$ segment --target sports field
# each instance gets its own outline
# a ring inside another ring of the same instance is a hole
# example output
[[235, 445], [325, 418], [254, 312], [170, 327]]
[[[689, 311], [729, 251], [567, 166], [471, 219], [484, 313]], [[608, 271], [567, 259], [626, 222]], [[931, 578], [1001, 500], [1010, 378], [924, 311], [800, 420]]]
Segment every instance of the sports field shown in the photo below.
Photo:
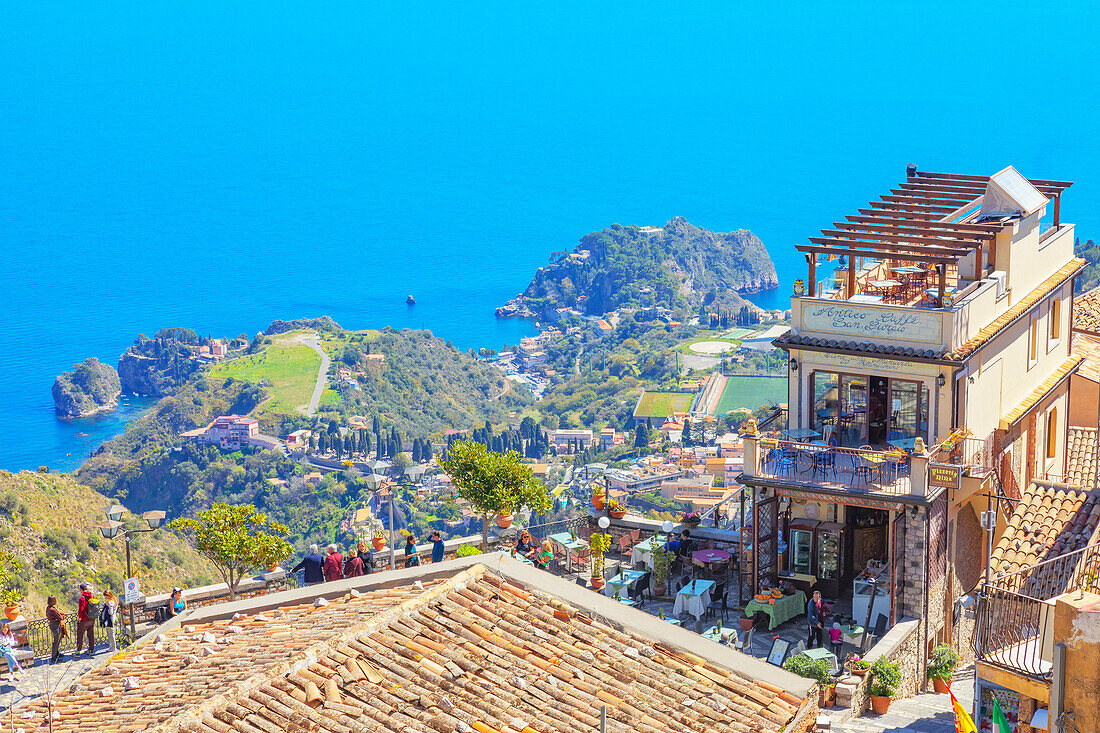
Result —
[[743, 407], [754, 410], [765, 404], [787, 402], [787, 381], [786, 377], [730, 376], [720, 397], [714, 414], [723, 415], [735, 409]]
[[666, 417], [678, 412], [686, 412], [690, 409], [695, 393], [679, 392], [660, 392], [644, 391], [634, 413], [635, 417]]

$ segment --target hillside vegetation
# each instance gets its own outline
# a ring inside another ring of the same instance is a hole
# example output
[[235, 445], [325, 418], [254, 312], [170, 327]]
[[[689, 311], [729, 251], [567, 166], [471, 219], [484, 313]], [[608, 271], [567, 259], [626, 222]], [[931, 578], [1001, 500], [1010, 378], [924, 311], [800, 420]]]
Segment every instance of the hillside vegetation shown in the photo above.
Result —
[[[102, 509], [113, 502], [68, 475], [22, 472], [15, 474], [0, 471], [0, 546], [16, 554], [23, 562], [21, 588], [27, 597], [24, 613], [27, 617], [41, 617], [44, 613], [46, 596], [56, 594], [67, 611], [75, 608], [79, 582], [92, 581], [99, 588], [109, 587], [120, 595], [125, 577], [125, 549], [122, 540], [104, 540], [94, 525], [105, 520]], [[132, 543], [132, 565], [146, 595], [169, 591], [174, 585], [193, 586], [216, 582], [214, 569], [181, 538], [167, 529], [140, 535]], [[144, 526], [140, 519], [130, 517], [127, 521]]]
[[305, 412], [314, 388], [322, 359], [313, 349], [303, 343], [296, 343], [287, 338], [274, 337], [271, 344], [258, 353], [251, 353], [211, 367], [208, 373], [209, 378], [215, 381], [234, 378], [256, 384], [266, 383], [270, 397], [262, 403], [262, 409], [267, 412]]
[[528, 308], [544, 315], [559, 307], [570, 307], [590, 315], [601, 315], [621, 307], [650, 308], [658, 306], [670, 309], [685, 307], [693, 311], [700, 306], [715, 303], [731, 308], [741, 308], [747, 304], [736, 291], [753, 291], [775, 286], [777, 278], [774, 266], [762, 242], [748, 230], [720, 233], [698, 228], [677, 216], [662, 228], [614, 225], [606, 229], [586, 235], [572, 253], [560, 253], [557, 260], [539, 269], [521, 298]]

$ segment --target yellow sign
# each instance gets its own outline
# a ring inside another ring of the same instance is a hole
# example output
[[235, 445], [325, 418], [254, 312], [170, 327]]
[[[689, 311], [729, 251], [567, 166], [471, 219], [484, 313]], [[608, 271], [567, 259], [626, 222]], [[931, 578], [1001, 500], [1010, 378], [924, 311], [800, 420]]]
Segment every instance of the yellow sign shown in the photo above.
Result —
[[961, 466], [950, 464], [929, 464], [928, 483], [930, 487], [959, 489], [961, 485]]

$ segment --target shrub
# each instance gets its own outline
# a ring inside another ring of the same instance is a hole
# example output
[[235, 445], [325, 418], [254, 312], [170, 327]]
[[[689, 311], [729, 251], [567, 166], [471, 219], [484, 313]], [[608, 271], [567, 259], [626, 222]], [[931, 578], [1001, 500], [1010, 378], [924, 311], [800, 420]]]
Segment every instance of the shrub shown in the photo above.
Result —
[[869, 691], [871, 696], [880, 697], [893, 697], [901, 681], [900, 669], [898, 663], [889, 661], [886, 657], [879, 657], [871, 666], [871, 670], [874, 676]]
[[950, 680], [959, 662], [959, 656], [956, 650], [949, 644], [940, 644], [933, 648], [927, 672], [928, 679], [937, 678], [944, 680]]
[[150, 569], [155, 568], [157, 563], [155, 556], [151, 555], [145, 555], [142, 560], [142, 564], [145, 568]]
[[469, 544], [464, 544], [459, 547], [456, 553], [457, 557], [467, 557], [482, 554], [480, 550], [474, 546]]
[[821, 684], [825, 684], [829, 680], [831, 668], [827, 660], [823, 659], [813, 659], [803, 654], [797, 654], [786, 659], [782, 666], [786, 670], [803, 677], [813, 679]]

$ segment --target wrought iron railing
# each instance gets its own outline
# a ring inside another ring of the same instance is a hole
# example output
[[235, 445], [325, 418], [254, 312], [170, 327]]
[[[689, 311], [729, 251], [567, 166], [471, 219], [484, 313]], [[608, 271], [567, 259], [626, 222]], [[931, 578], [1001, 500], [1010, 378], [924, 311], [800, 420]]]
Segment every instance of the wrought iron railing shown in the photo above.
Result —
[[867, 450], [789, 441], [763, 439], [760, 444], [763, 452], [758, 475], [850, 491], [902, 494], [911, 493], [910, 463], [909, 456], [901, 452]]
[[977, 628], [974, 638], [974, 645], [978, 660], [1044, 681], [1050, 679], [1052, 667], [1053, 624], [1054, 604], [1049, 601], [1062, 594], [1080, 591], [1100, 593], [1100, 542], [1073, 552], [1016, 571], [998, 574], [983, 586], [979, 599]]
[[[53, 636], [48, 619], [31, 619], [17, 634], [26, 637], [26, 643], [20, 646], [21, 650], [30, 647], [35, 657], [49, 657], [52, 651]], [[59, 652], [64, 653], [73, 652], [76, 648], [77, 620], [75, 615], [69, 615], [63, 624], [68, 633], [59, 642]], [[124, 621], [123, 614], [119, 613], [117, 624], [114, 628], [117, 649], [124, 649], [131, 645], [134, 639], [130, 632], [129, 627]], [[111, 644], [112, 628], [101, 625], [97, 619], [93, 627], [93, 637], [97, 647]]]

